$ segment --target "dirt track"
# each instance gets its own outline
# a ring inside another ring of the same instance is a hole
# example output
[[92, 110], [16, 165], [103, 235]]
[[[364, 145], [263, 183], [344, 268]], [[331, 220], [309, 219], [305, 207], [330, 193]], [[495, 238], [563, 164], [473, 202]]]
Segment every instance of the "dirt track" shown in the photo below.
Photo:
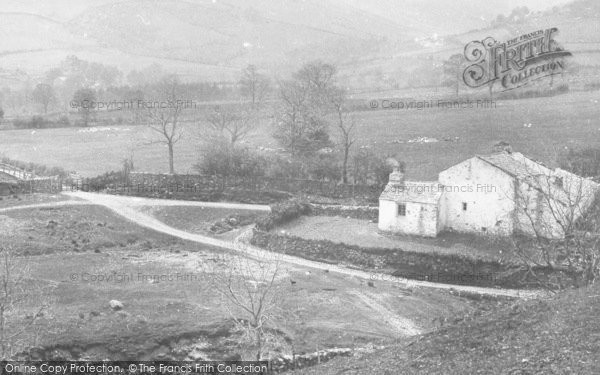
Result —
[[[258, 210], [269, 211], [269, 206], [214, 202], [197, 202], [129, 197], [92, 193], [78, 192], [66, 192], [68, 196], [81, 199], [69, 201], [7, 208], [0, 210], [0, 212], [18, 209], [41, 207], [89, 204], [101, 205], [130, 220], [141, 226], [186, 240], [241, 252], [253, 257], [262, 258], [268, 258], [271, 253], [248, 244], [247, 240], [251, 233], [249, 229], [233, 241], [225, 241], [176, 229], [165, 224], [153, 217], [139, 211], [136, 207], [147, 206], [191, 206]], [[545, 296], [547, 292], [539, 291], [487, 288], [436, 283], [398, 278], [392, 278], [388, 275], [371, 273], [330, 264], [322, 263], [288, 255], [280, 255], [279, 260], [287, 263], [310, 268], [323, 270], [367, 280], [376, 280], [380, 282], [396, 283], [407, 288], [419, 287], [450, 290], [461, 292], [495, 296], [504, 296], [522, 298], [533, 298]]]

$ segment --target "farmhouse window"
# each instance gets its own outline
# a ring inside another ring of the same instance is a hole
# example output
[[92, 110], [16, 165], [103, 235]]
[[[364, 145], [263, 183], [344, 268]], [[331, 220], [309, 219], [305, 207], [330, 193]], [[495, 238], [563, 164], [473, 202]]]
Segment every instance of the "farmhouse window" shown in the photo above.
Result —
[[464, 202], [463, 201], [462, 206], [463, 211], [466, 211], [467, 209], [467, 204], [468, 203]]
[[397, 215], [400, 216], [406, 216], [406, 205], [404, 204], [398, 204], [397, 207]]

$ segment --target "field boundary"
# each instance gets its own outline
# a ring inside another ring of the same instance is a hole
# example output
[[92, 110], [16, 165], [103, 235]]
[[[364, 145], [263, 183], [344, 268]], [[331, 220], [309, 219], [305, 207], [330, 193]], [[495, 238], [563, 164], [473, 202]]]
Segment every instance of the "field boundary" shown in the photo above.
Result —
[[[513, 288], [521, 290], [531, 290], [539, 287], [539, 280], [520, 279], [527, 274], [521, 264], [503, 263], [491, 260], [478, 259], [464, 255], [456, 254], [443, 254], [431, 252], [419, 252], [395, 248], [364, 247], [325, 240], [307, 239], [287, 234], [281, 234], [255, 229], [250, 244], [272, 252], [279, 253], [283, 251], [287, 254], [314, 261], [345, 266], [363, 270], [370, 270], [375, 273], [383, 273], [387, 274], [375, 280], [403, 278], [419, 281], [429, 281], [437, 283], [446, 283], [457, 286], [471, 286], [491, 288]], [[537, 273], [552, 275], [551, 270], [539, 269]]]

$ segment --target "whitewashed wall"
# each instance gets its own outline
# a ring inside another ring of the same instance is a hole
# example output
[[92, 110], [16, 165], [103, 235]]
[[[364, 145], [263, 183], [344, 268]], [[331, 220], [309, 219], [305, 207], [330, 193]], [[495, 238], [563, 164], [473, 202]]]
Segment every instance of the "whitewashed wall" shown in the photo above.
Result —
[[383, 231], [406, 234], [411, 234], [432, 237], [436, 236], [439, 228], [438, 221], [438, 208], [436, 204], [431, 204], [408, 202], [406, 204], [406, 216], [398, 216], [397, 206], [397, 202], [386, 200], [380, 200], [379, 209], [379, 215], [378, 228]]
[[[515, 213], [513, 178], [497, 168], [477, 158], [471, 158], [440, 173], [439, 181], [445, 187], [439, 204], [444, 207], [440, 219], [445, 230], [452, 230], [460, 232], [470, 232], [499, 235], [507, 235], [512, 233]], [[492, 192], [484, 189], [484, 185], [490, 185]], [[463, 203], [467, 203], [467, 210], [463, 211]]]

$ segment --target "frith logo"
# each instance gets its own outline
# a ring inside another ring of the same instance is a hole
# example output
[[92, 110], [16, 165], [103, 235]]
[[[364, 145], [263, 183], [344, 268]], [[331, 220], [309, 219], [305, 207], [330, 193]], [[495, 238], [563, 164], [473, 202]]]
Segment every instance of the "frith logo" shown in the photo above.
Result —
[[463, 79], [466, 85], [473, 88], [488, 85], [492, 86], [495, 82], [499, 81], [501, 85], [501, 92], [517, 88], [539, 79], [562, 73], [565, 68], [564, 58], [572, 55], [566, 51], [553, 39], [558, 33], [557, 27], [529, 33], [502, 43], [497, 42], [493, 37], [486, 38], [481, 41], [472, 41], [465, 46], [464, 54], [466, 59], [470, 64], [463, 72]]

